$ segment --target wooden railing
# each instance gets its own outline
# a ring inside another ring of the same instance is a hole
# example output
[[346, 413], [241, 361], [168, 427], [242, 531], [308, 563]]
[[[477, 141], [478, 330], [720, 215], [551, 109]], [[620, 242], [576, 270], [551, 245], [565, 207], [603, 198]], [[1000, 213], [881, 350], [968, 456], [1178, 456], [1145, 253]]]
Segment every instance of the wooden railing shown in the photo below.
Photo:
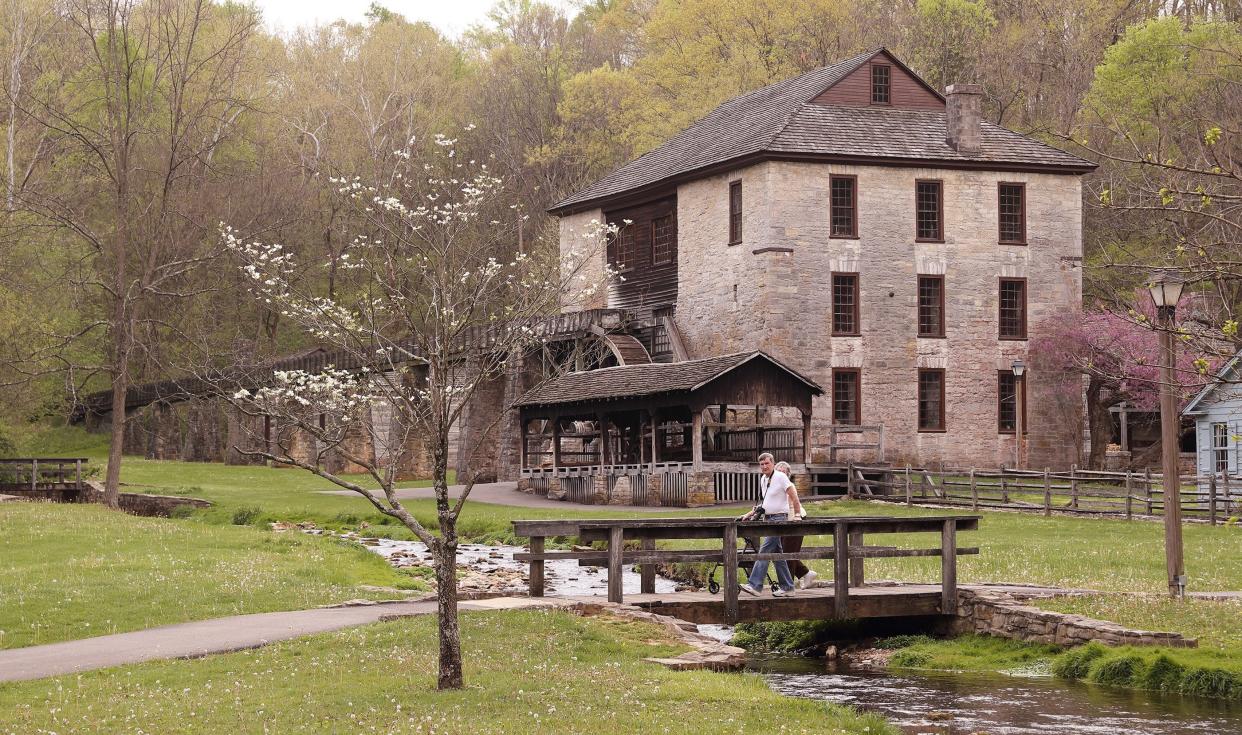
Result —
[[[934, 517], [815, 517], [789, 522], [743, 521], [715, 518], [610, 519], [602, 520], [513, 520], [514, 535], [529, 538], [529, 551], [514, 554], [514, 560], [529, 562], [529, 595], [540, 598], [544, 593], [544, 565], [547, 560], [569, 559], [606, 565], [608, 601], [623, 602], [622, 583], [624, 566], [640, 564], [641, 592], [653, 595], [656, 565], [677, 562], [721, 563], [725, 572], [723, 583], [725, 621], [738, 620], [738, 588], [735, 571], [742, 562], [812, 559], [833, 559], [833, 617], [849, 617], [849, 588], [863, 586], [865, 559], [941, 556], [941, 614], [950, 614], [957, 609], [957, 555], [979, 553], [978, 547], [957, 547], [957, 531], [977, 530], [980, 516], [938, 516]], [[805, 546], [800, 551], [774, 554], [738, 551], [739, 538], [766, 536], [831, 536], [832, 546]], [[864, 543], [865, 534], [939, 533], [940, 545], [930, 548], [898, 548], [894, 546], [869, 546]], [[583, 543], [606, 542], [606, 549], [586, 551], [545, 551], [547, 537], [577, 537]], [[721, 539], [719, 550], [655, 548], [657, 540]], [[639, 540], [640, 550], [625, 550], [625, 541]]]
[[34, 490], [51, 485], [70, 486], [80, 490], [82, 486], [83, 476], [83, 465], [89, 462], [88, 458], [11, 458], [0, 460], [0, 486]]
[[[1162, 515], [1164, 507], [1163, 476], [1157, 473], [1092, 471], [1071, 467], [1068, 471], [992, 470], [973, 469], [937, 471], [915, 468], [870, 467], [850, 464], [845, 490], [850, 497], [929, 505], [969, 507], [973, 510], [1000, 509], [1034, 512], [1103, 515], [1127, 518]], [[1205, 520], [1213, 524], [1242, 514], [1242, 477], [1224, 475], [1204, 476], [1188, 475], [1179, 477], [1179, 499], [1184, 517]]]

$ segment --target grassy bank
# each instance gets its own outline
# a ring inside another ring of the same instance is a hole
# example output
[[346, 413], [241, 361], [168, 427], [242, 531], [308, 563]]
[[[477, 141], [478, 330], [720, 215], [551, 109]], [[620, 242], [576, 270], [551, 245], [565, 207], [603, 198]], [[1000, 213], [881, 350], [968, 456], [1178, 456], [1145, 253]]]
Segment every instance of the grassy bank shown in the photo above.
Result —
[[881, 735], [897, 735], [881, 718], [857, 714], [848, 709], [775, 694], [758, 676], [701, 672], [671, 672], [641, 659], [681, 651], [657, 628], [638, 623], [575, 617], [564, 612], [469, 613], [461, 617], [467, 689], [453, 693], [434, 691], [435, 623], [430, 616], [374, 625], [202, 660], [151, 663], [43, 681], [0, 685], [0, 732], [66, 732], [257, 733], [261, 732], [624, 733], [802, 732]]
[[11, 648], [227, 615], [303, 608], [361, 597], [394, 597], [360, 589], [359, 585], [420, 589], [424, 582], [396, 570], [363, 548], [327, 538], [230, 526], [216, 526], [187, 520], [140, 518], [89, 505], [7, 503], [0, 508], [0, 590], [4, 590], [0, 614], [0, 647]]

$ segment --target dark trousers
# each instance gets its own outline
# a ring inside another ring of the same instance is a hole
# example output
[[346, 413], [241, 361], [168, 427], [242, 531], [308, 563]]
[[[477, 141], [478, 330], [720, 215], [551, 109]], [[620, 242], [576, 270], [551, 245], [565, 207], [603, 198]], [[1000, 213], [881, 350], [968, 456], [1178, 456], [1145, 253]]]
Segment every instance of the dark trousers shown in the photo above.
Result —
[[[801, 550], [804, 538], [803, 536], [786, 536], [781, 539], [784, 552], [795, 552]], [[809, 570], [806, 564], [801, 560], [790, 560], [788, 563], [791, 574], [796, 578], [801, 578], [805, 576]]]

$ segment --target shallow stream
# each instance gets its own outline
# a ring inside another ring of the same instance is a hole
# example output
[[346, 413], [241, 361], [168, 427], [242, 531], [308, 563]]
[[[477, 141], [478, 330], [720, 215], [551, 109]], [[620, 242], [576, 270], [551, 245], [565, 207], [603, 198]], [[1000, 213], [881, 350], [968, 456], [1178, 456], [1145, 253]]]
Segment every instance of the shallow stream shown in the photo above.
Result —
[[[851, 670], [825, 660], [791, 656], [751, 656], [747, 667], [763, 676], [773, 689], [784, 694], [849, 705], [887, 717], [910, 735], [1177, 735], [1242, 735], [1242, 705], [1198, 698], [1172, 696], [1066, 682], [1049, 677], [945, 672], [898, 673]], [[522, 547], [463, 544], [459, 549], [459, 564], [481, 574], [506, 576], [518, 593], [524, 592], [526, 564], [511, 558]], [[570, 595], [605, 595], [606, 575], [601, 568], [580, 566], [575, 560], [555, 560], [544, 563], [547, 594]], [[370, 549], [399, 566], [431, 562], [423, 543], [382, 539], [363, 539]], [[626, 568], [623, 586], [626, 595], [640, 592], [640, 576]], [[702, 625], [701, 632], [726, 641], [733, 635], [729, 627]], [[657, 576], [656, 592], [674, 592], [677, 582]]]

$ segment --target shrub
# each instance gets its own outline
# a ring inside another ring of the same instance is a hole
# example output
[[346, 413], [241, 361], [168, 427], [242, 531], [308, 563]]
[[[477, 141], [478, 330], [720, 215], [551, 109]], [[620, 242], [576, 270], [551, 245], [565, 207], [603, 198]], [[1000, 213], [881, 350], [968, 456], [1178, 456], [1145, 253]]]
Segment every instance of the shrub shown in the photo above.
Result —
[[257, 506], [244, 506], [236, 509], [232, 516], [232, 523], [235, 525], [252, 525], [260, 518], [263, 512], [261, 508]]
[[189, 504], [180, 504], [172, 507], [169, 512], [169, 517], [175, 519], [184, 519], [192, 517], [197, 512], [197, 508]]
[[1147, 670], [1147, 665], [1144, 659], [1135, 653], [1123, 656], [1102, 657], [1092, 666], [1089, 678], [1092, 682], [1100, 684], [1123, 687], [1140, 686]]
[[1054, 660], [1052, 669], [1055, 676], [1065, 679], [1079, 680], [1087, 678], [1093, 662], [1107, 653], [1107, 649], [1100, 644], [1093, 642], [1072, 650], [1061, 655]]
[[1175, 661], [1166, 654], [1160, 654], [1152, 662], [1145, 672], [1141, 683], [1143, 688], [1151, 690], [1167, 692], [1176, 692], [1180, 691], [1181, 682], [1184, 675], [1185, 667]]
[[877, 649], [892, 650], [902, 649], [916, 644], [933, 642], [933, 639], [928, 636], [920, 634], [914, 635], [903, 634], [894, 636], [877, 641], [873, 647]]
[[931, 660], [931, 655], [927, 653], [905, 649], [897, 651], [891, 658], [889, 662], [891, 666], [901, 668], [918, 668], [926, 666]]
[[1181, 693], [1200, 696], [1222, 698], [1242, 698], [1242, 679], [1236, 674], [1221, 669], [1204, 667], [1195, 667], [1185, 671], [1181, 683]]

